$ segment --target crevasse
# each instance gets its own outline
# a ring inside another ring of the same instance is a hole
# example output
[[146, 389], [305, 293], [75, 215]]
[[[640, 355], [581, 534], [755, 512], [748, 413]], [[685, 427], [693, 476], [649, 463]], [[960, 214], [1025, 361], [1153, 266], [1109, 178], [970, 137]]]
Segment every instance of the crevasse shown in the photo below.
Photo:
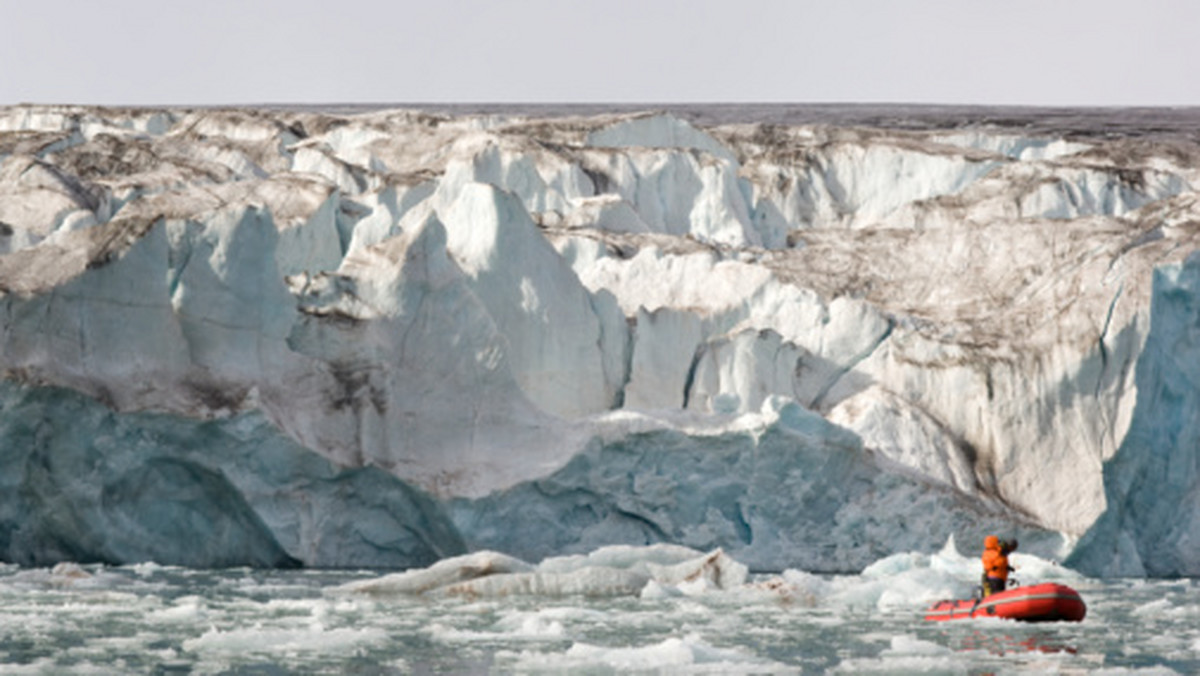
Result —
[[477, 548], [533, 559], [615, 544], [673, 543], [704, 551], [719, 548], [758, 569], [856, 570], [891, 551], [935, 550], [952, 534], [968, 542], [985, 528], [1019, 532], [1025, 549], [1106, 573], [1197, 574], [1193, 509], [1161, 527], [1163, 511], [1197, 496], [1190, 408], [1197, 380], [1187, 377], [1191, 252], [1196, 248], [1195, 147], [1183, 137], [1115, 138], [1079, 130], [1033, 137], [986, 125], [950, 121], [924, 132], [831, 125], [733, 124], [703, 128], [661, 113], [575, 117], [451, 117], [398, 109], [350, 115], [254, 110], [148, 110], [21, 106], [0, 109], [1, 462], [0, 559], [28, 563], [153, 560], [191, 565], [413, 566]]

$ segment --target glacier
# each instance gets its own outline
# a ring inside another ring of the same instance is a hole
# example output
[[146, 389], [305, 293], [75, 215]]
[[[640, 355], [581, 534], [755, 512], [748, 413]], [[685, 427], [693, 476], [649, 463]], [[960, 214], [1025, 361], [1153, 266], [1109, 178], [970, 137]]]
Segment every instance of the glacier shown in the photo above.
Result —
[[937, 551], [950, 536], [969, 543], [994, 530], [1020, 536], [1023, 550], [1095, 575], [1200, 575], [1196, 306], [1200, 287], [1199, 146], [1184, 126], [1062, 117], [1023, 123], [954, 114], [906, 125], [877, 120], [708, 120], [686, 111], [453, 113], [408, 109], [142, 109], [23, 105], [0, 108], [0, 482], [0, 559], [31, 565], [79, 562], [410, 568], [486, 550], [530, 561], [624, 545], [720, 550], [755, 570], [856, 571], [895, 552]]

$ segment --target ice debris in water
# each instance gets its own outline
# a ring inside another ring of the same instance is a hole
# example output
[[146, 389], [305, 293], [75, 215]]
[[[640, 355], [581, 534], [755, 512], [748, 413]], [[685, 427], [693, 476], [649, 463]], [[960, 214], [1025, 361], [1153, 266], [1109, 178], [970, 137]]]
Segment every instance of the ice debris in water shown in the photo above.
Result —
[[518, 559], [496, 552], [484, 551], [442, 560], [425, 569], [418, 569], [387, 575], [378, 579], [355, 582], [339, 587], [340, 591], [370, 594], [420, 594], [464, 581], [493, 575], [530, 572], [533, 566]]
[[520, 671], [553, 671], [593, 669], [614, 670], [621, 672], [673, 672], [677, 670], [689, 673], [794, 673], [795, 668], [750, 655], [738, 650], [713, 646], [696, 633], [681, 637], [672, 637], [651, 645], [632, 647], [609, 647], [576, 642], [563, 654], [550, 654], [528, 651], [517, 652], [503, 651], [495, 655], [499, 663], [511, 662], [512, 667]]
[[413, 570], [340, 586], [333, 593], [491, 597], [522, 595], [545, 596], [632, 596], [640, 594], [649, 585], [674, 588], [681, 593], [693, 593], [713, 589], [733, 589], [745, 584], [749, 569], [720, 550], [705, 553], [674, 545], [653, 545], [646, 547], [614, 546], [599, 549], [585, 556], [552, 557], [535, 566], [498, 552], [484, 551], [443, 560], [426, 569]]
[[[978, 583], [982, 565], [976, 556], [962, 556], [951, 536], [941, 551], [931, 554], [916, 552], [903, 552], [883, 558], [870, 565], [858, 576], [819, 576], [808, 572], [790, 569], [777, 576], [766, 577], [749, 584], [747, 589], [777, 595], [785, 601], [813, 606], [830, 605], [841, 607], [887, 609], [921, 608], [937, 600], [969, 597]], [[1009, 559], [1028, 583], [1053, 580], [1082, 580], [1081, 575], [1054, 562], [1033, 555], [1014, 553]]]
[[259, 626], [226, 630], [212, 628], [198, 638], [185, 640], [182, 647], [187, 651], [243, 654], [250, 652], [301, 652], [346, 651], [362, 645], [378, 644], [390, 640], [387, 633], [383, 628], [369, 627], [358, 629], [349, 627], [329, 629], [317, 624], [293, 628], [264, 628]]
[[[764, 597], [790, 604], [888, 609], [919, 608], [938, 599], [968, 597], [978, 582], [979, 560], [959, 553], [952, 537], [941, 551], [932, 554], [905, 552], [880, 559], [858, 576], [830, 576], [792, 569], [773, 575], [750, 576], [747, 567], [718, 549], [707, 553], [673, 545], [603, 547], [589, 554], [548, 558], [535, 565], [496, 552], [484, 551], [443, 560], [430, 567], [344, 584], [329, 591], [334, 595], [424, 595], [435, 597], [492, 598], [519, 596], [561, 597], [574, 595], [597, 597], [638, 596], [646, 601], [716, 593], [760, 599]], [[1034, 555], [1013, 555], [1013, 560], [1029, 581], [1082, 579], [1077, 573]]]

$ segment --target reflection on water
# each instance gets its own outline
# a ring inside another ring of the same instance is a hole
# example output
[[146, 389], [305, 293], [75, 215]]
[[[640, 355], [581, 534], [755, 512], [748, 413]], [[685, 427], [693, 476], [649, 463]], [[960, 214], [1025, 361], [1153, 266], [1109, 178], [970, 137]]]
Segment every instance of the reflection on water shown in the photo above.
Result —
[[984, 651], [996, 655], [1027, 652], [1078, 654], [1077, 647], [1065, 641], [1059, 634], [1042, 631], [1028, 635], [1013, 635], [1001, 633], [973, 631], [968, 635], [956, 639], [955, 649], [961, 651]]

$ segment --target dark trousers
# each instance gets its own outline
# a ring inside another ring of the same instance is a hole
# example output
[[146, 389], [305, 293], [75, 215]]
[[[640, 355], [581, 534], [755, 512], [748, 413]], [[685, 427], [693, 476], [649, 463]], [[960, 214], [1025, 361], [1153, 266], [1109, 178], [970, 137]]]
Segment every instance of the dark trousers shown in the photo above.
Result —
[[991, 594], [1000, 592], [1005, 590], [1007, 582], [1003, 579], [984, 576], [982, 580], [983, 595], [986, 597]]

